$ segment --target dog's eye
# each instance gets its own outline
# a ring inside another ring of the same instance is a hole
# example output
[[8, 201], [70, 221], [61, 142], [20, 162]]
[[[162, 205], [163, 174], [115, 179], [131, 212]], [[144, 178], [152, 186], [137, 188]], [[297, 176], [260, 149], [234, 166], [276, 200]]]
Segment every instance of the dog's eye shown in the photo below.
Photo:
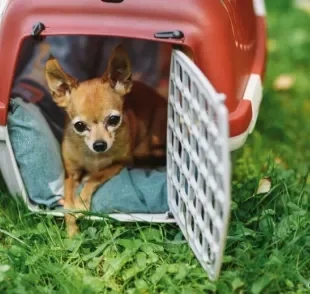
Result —
[[108, 121], [108, 125], [113, 126], [119, 125], [118, 124], [120, 121], [120, 116], [114, 115], [113, 115], [109, 117]]
[[84, 123], [80, 121], [78, 123], [77, 121], [74, 125], [74, 127], [76, 131], [81, 133], [85, 131], [86, 129], [87, 131], [87, 125]]

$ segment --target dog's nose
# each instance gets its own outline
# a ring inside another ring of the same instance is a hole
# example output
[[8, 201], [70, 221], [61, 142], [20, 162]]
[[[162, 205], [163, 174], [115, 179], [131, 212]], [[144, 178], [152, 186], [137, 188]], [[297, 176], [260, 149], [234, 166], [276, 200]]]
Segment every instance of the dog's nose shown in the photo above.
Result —
[[104, 141], [96, 141], [93, 145], [93, 149], [97, 152], [104, 152], [107, 148], [107, 143]]

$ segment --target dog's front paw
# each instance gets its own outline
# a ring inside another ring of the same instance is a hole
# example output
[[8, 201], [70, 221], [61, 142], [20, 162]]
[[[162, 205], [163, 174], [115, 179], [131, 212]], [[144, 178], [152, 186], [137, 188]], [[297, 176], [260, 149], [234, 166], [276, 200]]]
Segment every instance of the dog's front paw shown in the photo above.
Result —
[[69, 238], [73, 238], [75, 235], [79, 233], [79, 229], [77, 225], [78, 224], [69, 224], [71, 225], [67, 226], [66, 231], [67, 229], [67, 234]]
[[79, 233], [79, 230], [78, 225], [77, 225], [75, 216], [67, 214], [66, 216], [65, 214], [65, 218], [66, 228], [67, 236], [70, 238], [74, 237], [75, 235]]
[[81, 197], [78, 197], [75, 202], [75, 211], [79, 211], [75, 213], [77, 218], [82, 217], [84, 216], [83, 212], [89, 210], [89, 207], [90, 205], [82, 201], [83, 200], [79, 198]]
[[82, 201], [84, 200], [80, 197], [78, 197], [75, 202], [75, 209], [78, 210], [82, 211], [86, 211], [90, 210], [90, 202], [86, 200]]
[[89, 211], [91, 206], [91, 198], [92, 192], [89, 188], [88, 181], [84, 186], [79, 196], [79, 197], [76, 198], [75, 203], [75, 208], [84, 211]]

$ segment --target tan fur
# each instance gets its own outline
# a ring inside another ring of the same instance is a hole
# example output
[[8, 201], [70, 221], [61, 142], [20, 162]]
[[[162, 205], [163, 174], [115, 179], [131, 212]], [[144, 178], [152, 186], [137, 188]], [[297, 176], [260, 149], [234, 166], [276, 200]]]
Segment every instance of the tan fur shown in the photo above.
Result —
[[[64, 204], [65, 208], [89, 209], [92, 195], [100, 185], [104, 183], [120, 172], [123, 167], [133, 165], [137, 159], [147, 158], [151, 156], [160, 157], [165, 154], [166, 134], [167, 102], [153, 89], [141, 83], [131, 81], [131, 67], [129, 57], [121, 46], [117, 46], [110, 59], [108, 67], [102, 78], [98, 78], [79, 83], [64, 72], [54, 57], [47, 61], [45, 73], [47, 82], [55, 102], [66, 110], [68, 116], [62, 144], [62, 153], [66, 174]], [[67, 232], [71, 237], [78, 231], [74, 216], [66, 215]], [[116, 127], [112, 127], [107, 124], [108, 116], [119, 113], [122, 122]], [[101, 153], [96, 153], [92, 147], [100, 139], [107, 143], [108, 149]], [[73, 124], [77, 121], [83, 121], [89, 128], [81, 134], [74, 130]], [[79, 198], [74, 196], [75, 191], [85, 175], [88, 175]]]

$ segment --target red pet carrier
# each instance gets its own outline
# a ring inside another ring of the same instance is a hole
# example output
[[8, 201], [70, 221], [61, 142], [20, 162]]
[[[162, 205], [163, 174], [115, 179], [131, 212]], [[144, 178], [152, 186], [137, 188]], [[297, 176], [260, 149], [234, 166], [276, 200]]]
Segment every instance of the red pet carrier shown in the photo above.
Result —
[[[264, 0], [181, 0], [177, 1], [157, 0], [140, 1], [132, 0], [74, 0], [60, 1], [34, 0], [30, 1], [18, 0], [0, 0], [0, 62], [3, 74], [0, 83], [0, 164], [2, 174], [11, 193], [20, 193], [27, 203], [27, 194], [15, 159], [7, 129], [7, 120], [10, 95], [19, 54], [25, 38], [31, 36], [35, 38], [53, 35], [99, 35], [141, 39], [154, 41], [166, 44], [165, 51], [170, 64], [168, 104], [167, 161], [168, 202], [172, 214], [197, 257], [212, 279], [216, 279], [219, 275], [229, 220], [230, 204], [230, 151], [241, 147], [255, 126], [262, 97], [262, 82], [266, 60], [266, 30]], [[154, 217], [139, 215], [142, 220], [164, 222], [170, 220], [167, 215]], [[126, 219], [123, 215], [116, 216], [119, 220]]]

